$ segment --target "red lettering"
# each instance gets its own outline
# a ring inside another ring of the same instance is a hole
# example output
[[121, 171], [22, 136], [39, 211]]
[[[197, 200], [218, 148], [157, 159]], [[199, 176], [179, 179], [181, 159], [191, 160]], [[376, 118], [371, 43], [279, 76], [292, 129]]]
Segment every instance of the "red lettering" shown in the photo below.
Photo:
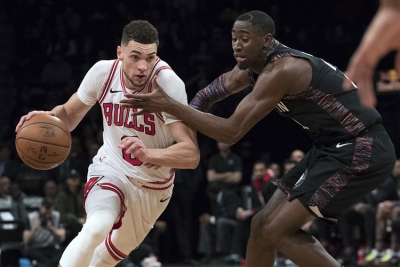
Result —
[[133, 122], [134, 121], [130, 120], [131, 113], [130, 115], [130, 108], [126, 108], [128, 109], [125, 109], [124, 118], [124, 127], [129, 128], [133, 128]]
[[118, 104], [114, 104], [114, 111], [115, 109], [114, 116], [114, 124], [117, 126], [122, 126], [123, 124], [123, 117], [125, 108], [120, 108], [120, 105]]
[[112, 105], [113, 107], [112, 103], [103, 103], [103, 110], [106, 121], [107, 121], [107, 125], [110, 126], [112, 122], [112, 114], [113, 112]]
[[[132, 157], [132, 155], [126, 152], [126, 149], [122, 149], [122, 155], [123, 159], [129, 163], [134, 166], [138, 166], [142, 165], [142, 163], [138, 158], [134, 157]], [[121, 139], [121, 140], [127, 137], [128, 136], [123, 136]], [[138, 136], [133, 136], [136, 137]]]
[[[133, 116], [133, 126], [135, 130], [142, 132], [144, 131], [144, 126], [142, 125], [138, 125], [137, 118], [137, 116]], [[135, 112], [138, 110], [135, 108], [134, 107], [133, 112]]]
[[145, 129], [145, 133], [149, 135], [155, 135], [155, 128], [154, 119], [154, 115], [150, 114], [145, 114], [144, 117], [144, 123], [148, 126]]
[[131, 115], [130, 108], [126, 108], [122, 107], [118, 104], [114, 103], [103, 103], [103, 112], [108, 126], [111, 126], [112, 122], [116, 126], [121, 126], [133, 129], [140, 132], [143, 132], [149, 135], [155, 135], [155, 125], [154, 120], [155, 116], [152, 114], [147, 114], [143, 115], [143, 124], [138, 122], [137, 116], [133, 116], [131, 119]]

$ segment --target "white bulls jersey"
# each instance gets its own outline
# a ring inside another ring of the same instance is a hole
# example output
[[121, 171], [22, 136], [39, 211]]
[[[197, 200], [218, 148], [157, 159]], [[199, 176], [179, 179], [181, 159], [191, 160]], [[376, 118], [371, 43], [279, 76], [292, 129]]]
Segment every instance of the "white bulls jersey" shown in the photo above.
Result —
[[97, 102], [100, 104], [103, 116], [103, 137], [104, 143], [93, 160], [95, 162], [101, 161], [105, 164], [111, 165], [129, 177], [133, 177], [148, 182], [163, 181], [171, 175], [169, 167], [162, 167], [156, 170], [142, 166], [142, 162], [121, 150], [118, 146], [123, 137], [135, 136], [142, 140], [147, 148], [165, 148], [173, 144], [174, 141], [166, 125], [178, 121], [178, 119], [166, 113], [159, 114], [159, 113], [146, 114], [141, 116], [132, 116], [132, 110], [129, 108], [122, 108], [119, 102], [124, 98], [124, 93], [144, 94], [152, 91], [152, 85], [150, 81], [156, 74], [158, 84], [163, 88], [168, 95], [178, 101], [187, 105], [187, 97], [184, 83], [172, 70], [167, 63], [157, 57], [155, 66], [151, 72], [148, 80], [144, 86], [139, 90], [135, 91], [129, 89], [125, 86], [120, 60], [115, 60], [99, 61], [88, 71], [79, 88], [77, 94], [80, 100], [87, 105], [93, 105]]

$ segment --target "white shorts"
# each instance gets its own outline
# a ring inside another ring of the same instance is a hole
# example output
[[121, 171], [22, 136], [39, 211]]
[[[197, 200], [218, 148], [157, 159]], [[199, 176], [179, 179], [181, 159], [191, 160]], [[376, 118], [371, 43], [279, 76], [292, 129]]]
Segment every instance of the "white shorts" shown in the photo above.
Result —
[[[86, 199], [91, 197], [90, 191], [94, 186], [98, 186], [102, 189], [112, 191], [118, 195], [121, 201], [121, 208], [119, 212], [119, 219], [114, 225], [113, 229], [107, 237], [105, 241], [105, 245], [109, 253], [115, 260], [120, 261], [139, 245], [152, 228], [156, 221], [167, 206], [172, 195], [173, 188], [174, 174], [166, 178], [165, 182], [159, 182], [149, 183], [133, 177], [126, 177], [125, 175], [109, 165], [100, 163], [96, 163], [89, 166], [88, 176], [84, 194], [84, 204]], [[99, 197], [95, 200], [90, 199], [101, 206], [102, 199]]]

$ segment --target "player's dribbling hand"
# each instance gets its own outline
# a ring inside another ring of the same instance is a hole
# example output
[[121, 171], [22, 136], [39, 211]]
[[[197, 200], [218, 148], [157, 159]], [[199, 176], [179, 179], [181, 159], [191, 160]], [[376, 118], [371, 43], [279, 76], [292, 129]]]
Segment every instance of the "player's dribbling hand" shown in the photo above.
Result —
[[21, 118], [15, 129], [15, 132], [19, 132], [18, 131], [24, 122], [30, 119], [34, 116], [41, 114], [47, 114], [53, 116], [55, 116], [55, 113], [52, 111], [40, 111], [34, 110], [36, 111], [32, 111], [25, 115], [21, 117]]
[[156, 78], [158, 77], [154, 77], [152, 81], [153, 85], [153, 91], [148, 94], [125, 94], [125, 98], [120, 101], [121, 105], [124, 107], [139, 109], [138, 111], [134, 111], [132, 115], [141, 115], [145, 114], [161, 112], [163, 111], [168, 112], [168, 108], [170, 105], [170, 98], [165, 92], [161, 86], [157, 83]]

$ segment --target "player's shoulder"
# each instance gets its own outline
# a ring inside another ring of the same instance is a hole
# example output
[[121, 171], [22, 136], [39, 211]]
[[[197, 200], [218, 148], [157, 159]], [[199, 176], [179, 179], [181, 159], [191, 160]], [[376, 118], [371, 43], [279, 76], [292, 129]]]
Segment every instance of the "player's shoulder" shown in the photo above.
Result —
[[173, 79], [180, 78], [174, 71], [167, 62], [164, 61], [158, 58], [158, 61], [155, 66], [155, 76], [156, 74], [159, 78], [161, 76], [166, 79]]
[[265, 74], [269, 75], [273, 73], [277, 75], [286, 75], [291, 74], [294, 72], [302, 71], [306, 71], [307, 70], [303, 68], [305, 64], [309, 64], [309, 61], [305, 60], [304, 59], [304, 58], [297, 57], [287, 56], [269, 63], [265, 65], [260, 75]]
[[168, 63], [164, 61], [159, 58], [157, 58], [157, 63], [156, 61], [155, 67], [154, 69], [157, 73], [162, 71], [164, 70], [168, 70], [174, 72], [173, 70]]

